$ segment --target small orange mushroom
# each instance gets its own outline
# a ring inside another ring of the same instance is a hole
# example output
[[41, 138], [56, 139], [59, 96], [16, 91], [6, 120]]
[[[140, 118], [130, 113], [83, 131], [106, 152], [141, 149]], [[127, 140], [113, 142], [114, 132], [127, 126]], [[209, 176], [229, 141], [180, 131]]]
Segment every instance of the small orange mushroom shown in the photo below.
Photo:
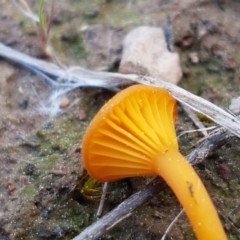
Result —
[[124, 90], [117, 94], [105, 104], [90, 124], [83, 139], [82, 148], [82, 154], [85, 167], [91, 176], [96, 179], [103, 182], [110, 182], [129, 177], [155, 175], [158, 174], [166, 181], [173, 191], [182, 205], [190, 221], [199, 240], [225, 240], [227, 239], [216, 211], [208, 194], [205, 188], [197, 174], [193, 168], [180, 153], [178, 149], [178, 144], [174, 125], [177, 112], [175, 99], [165, 90], [153, 87], [141, 85], [134, 85]]

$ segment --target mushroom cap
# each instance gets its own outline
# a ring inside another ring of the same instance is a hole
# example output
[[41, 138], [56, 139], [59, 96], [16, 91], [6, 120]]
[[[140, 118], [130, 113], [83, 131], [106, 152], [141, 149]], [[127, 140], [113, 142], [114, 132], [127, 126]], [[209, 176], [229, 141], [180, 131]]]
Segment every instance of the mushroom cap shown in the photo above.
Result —
[[158, 158], [170, 148], [178, 149], [178, 145], [174, 126], [177, 113], [176, 102], [174, 98], [164, 89], [142, 85], [133, 85], [118, 93], [103, 106], [90, 124], [83, 138], [82, 147], [82, 155], [85, 167], [89, 174], [94, 178], [100, 181], [107, 182], [115, 181], [124, 178], [138, 176], [156, 175], [153, 164], [154, 159]]

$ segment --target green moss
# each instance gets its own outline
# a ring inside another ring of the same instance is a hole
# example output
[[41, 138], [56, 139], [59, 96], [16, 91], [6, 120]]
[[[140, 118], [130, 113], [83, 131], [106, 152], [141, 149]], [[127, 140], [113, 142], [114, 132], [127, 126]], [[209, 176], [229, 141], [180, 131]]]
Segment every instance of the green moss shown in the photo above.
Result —
[[197, 240], [197, 239], [192, 228], [188, 227], [190, 228], [184, 228], [184, 232], [185, 238], [187, 240]]
[[216, 91], [216, 95], [221, 96], [226, 96], [226, 89], [229, 85], [229, 81], [233, 76], [233, 72], [227, 70], [222, 67], [222, 62], [213, 55], [210, 55], [208, 61], [204, 63], [194, 64], [194, 65], [190, 63], [188, 58], [189, 52], [185, 51], [181, 57], [181, 61], [183, 66], [187, 67], [189, 71], [183, 78], [181, 82], [180, 81], [180, 86], [186, 89], [195, 94], [200, 95], [206, 95], [206, 92], [210, 90]]
[[66, 202], [66, 201], [62, 204], [58, 205], [52, 214], [51, 214], [54, 218], [56, 223], [62, 227], [68, 229], [69, 229], [68, 234], [71, 238], [75, 236], [94, 221], [96, 220], [95, 213], [95, 209], [80, 205], [75, 201], [74, 201], [70, 199]]
[[31, 182], [33, 184], [37, 184], [41, 182], [41, 173], [39, 172], [37, 173], [36, 173], [32, 175], [31, 176], [29, 180], [29, 182]]
[[28, 18], [23, 18], [25, 19], [21, 19], [21, 25], [23, 28], [25, 33], [32, 35], [30, 34], [36, 34], [36, 28], [33, 23], [33, 21]]
[[[127, 2], [125, 1], [111, 1], [103, 6], [102, 5], [101, 12], [102, 14], [96, 19], [100, 22], [106, 22], [115, 27], [119, 27], [126, 26], [126, 24], [137, 25], [141, 24], [143, 21], [143, 15], [139, 14], [138, 9], [139, 8], [133, 7], [129, 8]], [[119, 14], [119, 9], [121, 9], [121, 14]]]
[[21, 195], [24, 197], [29, 198], [34, 198], [32, 197], [36, 196], [37, 192], [34, 188], [33, 186], [27, 186], [21, 191]]
[[52, 156], [49, 156], [46, 160], [44, 165], [46, 169], [47, 170], [51, 170], [55, 165], [58, 159], [58, 156], [54, 155], [50, 155]]
[[74, 144], [78, 143], [82, 137], [83, 133], [83, 131], [79, 129], [79, 121], [73, 120], [68, 118], [67, 117], [65, 122], [64, 120], [62, 124], [60, 130], [56, 121], [54, 128], [44, 130], [40, 130], [36, 133], [38, 138], [41, 143], [38, 147], [39, 155], [41, 157], [46, 157], [50, 156], [54, 154], [64, 154], [69, 152]]
[[230, 234], [228, 237], [229, 240], [239, 240], [240, 238]]
[[84, 45], [83, 39], [81, 35], [77, 33], [74, 33], [73, 36], [66, 41], [62, 41], [62, 49], [65, 49], [66, 53], [71, 54], [69, 55], [76, 56], [74, 57], [78, 59], [81, 58], [86, 59], [88, 53]]
[[160, 203], [165, 206], [167, 206], [172, 205], [178, 201], [170, 188], [167, 188], [163, 190], [157, 195], [157, 197], [159, 201], [159, 203]]

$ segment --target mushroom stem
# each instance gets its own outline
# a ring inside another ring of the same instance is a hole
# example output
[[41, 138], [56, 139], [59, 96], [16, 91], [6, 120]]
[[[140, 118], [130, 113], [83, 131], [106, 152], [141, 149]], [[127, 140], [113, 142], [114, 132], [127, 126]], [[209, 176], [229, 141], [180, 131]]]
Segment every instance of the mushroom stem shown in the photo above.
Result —
[[190, 221], [199, 240], [207, 239], [210, 240], [227, 240], [217, 213], [207, 192], [202, 182], [193, 168], [178, 151], [177, 149], [169, 149], [163, 154], [157, 157], [154, 166], [154, 170], [166, 181], [173, 191], [182, 205]]

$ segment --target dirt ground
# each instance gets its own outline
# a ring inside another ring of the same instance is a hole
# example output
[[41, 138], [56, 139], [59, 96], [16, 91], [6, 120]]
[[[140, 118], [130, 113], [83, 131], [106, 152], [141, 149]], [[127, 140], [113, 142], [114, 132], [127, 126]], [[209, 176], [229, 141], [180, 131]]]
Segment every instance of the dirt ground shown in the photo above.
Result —
[[[85, 190], [87, 177], [80, 160], [80, 147], [82, 136], [89, 122], [102, 104], [114, 94], [112, 92], [100, 89], [78, 89], [62, 97], [59, 101], [67, 105], [57, 111], [51, 97], [60, 90], [22, 67], [0, 58], [0, 233], [0, 239], [71, 239], [96, 220], [98, 201]], [[128, 0], [124, 1], [110, 0], [57, 0], [55, 5], [50, 38], [50, 43], [61, 63], [70, 66], [80, 66], [90, 69], [106, 71], [117, 71], [120, 62], [123, 38], [130, 30], [138, 26], [145, 25], [165, 27], [168, 15], [172, 18], [175, 51], [179, 52], [183, 72], [183, 76], [179, 85], [227, 110], [232, 98], [240, 96], [240, 43], [240, 2], [236, 0], [151, 0]], [[203, 180], [215, 204], [230, 240], [240, 239], [240, 198], [239, 139], [233, 139], [196, 168]], [[130, 217], [99, 239], [133, 239], [160, 239], [164, 232], [181, 208], [170, 190], [166, 189], [148, 203], [144, 204]], [[37, 58], [46, 58], [41, 50], [39, 39], [32, 21], [24, 15], [12, 1], [0, 0], [0, 42]], [[105, 212], [109, 211], [145, 184], [145, 179], [140, 180], [127, 180], [112, 184], [109, 191]], [[183, 240], [191, 240], [196, 239], [187, 218], [182, 215], [166, 239]], [[186, 155], [201, 137], [198, 133], [184, 135], [180, 140], [181, 149]], [[194, 125], [180, 108], [180, 116], [177, 122], [178, 132], [195, 129]], [[27, 0], [33, 12], [37, 12], [39, 1]], [[45, 11], [49, 14], [50, 0], [45, 5]], [[203, 119], [205, 126], [211, 126], [213, 123]], [[70, 103], [64, 102], [66, 96]]]

